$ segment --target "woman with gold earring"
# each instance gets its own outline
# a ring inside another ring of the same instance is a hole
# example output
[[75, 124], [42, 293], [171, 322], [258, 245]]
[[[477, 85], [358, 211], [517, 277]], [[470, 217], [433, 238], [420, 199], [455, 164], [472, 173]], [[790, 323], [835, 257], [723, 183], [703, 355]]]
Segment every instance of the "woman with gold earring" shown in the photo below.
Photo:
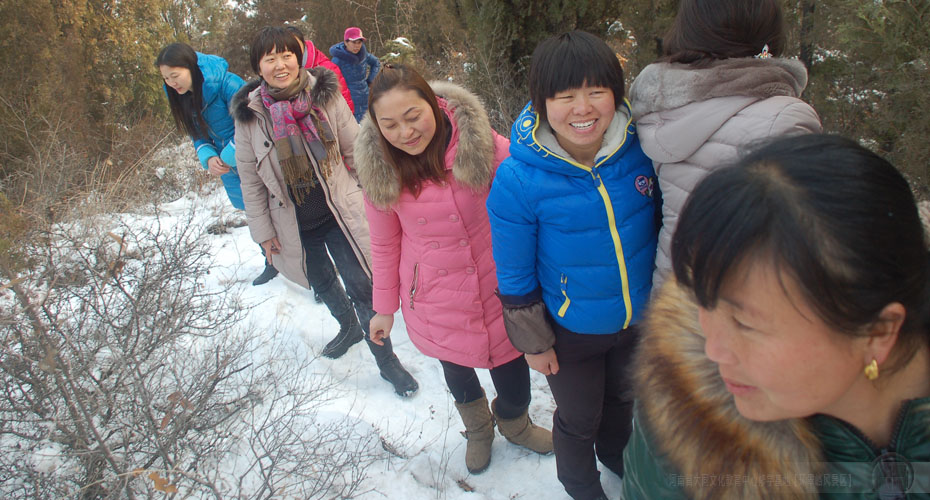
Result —
[[674, 278], [658, 293], [647, 316], [635, 365], [637, 400], [633, 435], [625, 451], [624, 498], [793, 498], [929, 498], [930, 489], [930, 264], [920, 217], [908, 183], [892, 165], [854, 142], [834, 136], [812, 135], [779, 139], [744, 157], [737, 165], [715, 171], [696, 187], [682, 214], [672, 247]]

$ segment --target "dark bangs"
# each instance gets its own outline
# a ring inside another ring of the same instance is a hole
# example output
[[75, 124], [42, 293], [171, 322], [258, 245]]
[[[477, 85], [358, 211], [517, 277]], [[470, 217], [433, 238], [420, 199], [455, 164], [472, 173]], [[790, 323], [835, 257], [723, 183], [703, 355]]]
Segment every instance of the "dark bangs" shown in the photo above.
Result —
[[250, 63], [253, 70], [256, 74], [260, 74], [260, 61], [265, 55], [277, 52], [283, 52], [290, 51], [301, 59], [304, 50], [300, 42], [293, 33], [282, 27], [274, 27], [268, 26], [259, 31], [253, 40], [250, 50]]
[[622, 104], [624, 95], [624, 84], [623, 69], [616, 55], [603, 40], [587, 32], [576, 30], [551, 37], [540, 43], [533, 52], [528, 80], [530, 98], [535, 108], [543, 119], [547, 118], [545, 103], [546, 99], [554, 97], [557, 93], [570, 89], [579, 88], [584, 85], [606, 87], [612, 90], [617, 110]]

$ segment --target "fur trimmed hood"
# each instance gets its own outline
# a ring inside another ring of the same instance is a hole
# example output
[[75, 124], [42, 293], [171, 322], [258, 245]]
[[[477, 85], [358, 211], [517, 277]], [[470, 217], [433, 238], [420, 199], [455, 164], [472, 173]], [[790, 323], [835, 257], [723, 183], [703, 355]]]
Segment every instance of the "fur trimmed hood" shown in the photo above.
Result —
[[[476, 190], [487, 188], [493, 179], [495, 144], [492, 130], [486, 111], [477, 97], [462, 87], [446, 81], [434, 81], [429, 84], [440, 99], [440, 107], [450, 119], [453, 130], [450, 148], [457, 148], [451, 168], [455, 181]], [[363, 122], [355, 144], [355, 168], [362, 186], [369, 200], [378, 207], [388, 207], [399, 199], [401, 192], [400, 180], [393, 168], [385, 159], [381, 149], [380, 134], [376, 124], [367, 115]]]
[[[230, 103], [230, 113], [234, 118], [236, 122], [249, 123], [255, 119], [255, 113], [265, 108], [261, 103], [260, 97], [256, 91], [261, 83], [261, 79], [257, 78], [248, 82], [237, 91]], [[310, 92], [312, 101], [321, 107], [326, 107], [330, 100], [336, 97], [341, 97], [339, 81], [337, 75], [329, 69], [320, 66], [309, 69], [311, 90]]]
[[[732, 395], [728, 392], [715, 364], [704, 353], [704, 339], [697, 319], [697, 307], [692, 296], [670, 279], [655, 298], [644, 324], [644, 332], [634, 366], [639, 415], [637, 420], [653, 437], [656, 455], [664, 456], [677, 474], [688, 478], [705, 476], [722, 477], [726, 475], [754, 478], [773, 477], [796, 478], [823, 472], [814, 468], [822, 461], [821, 444], [808, 420], [798, 419], [774, 422], [756, 422], [743, 418], [737, 411]], [[690, 481], [685, 490], [688, 497], [701, 500], [721, 497], [751, 499], [758, 498], [817, 499], [816, 485], [799, 483], [779, 486], [777, 498], [766, 481], [748, 481], [725, 489]]]
[[761, 59], [749, 58], [734, 58], [715, 61], [705, 67], [698, 67], [677, 63], [656, 63], [648, 65], [635, 79], [630, 89], [634, 121], [648, 114], [682, 107], [688, 104], [716, 97], [742, 96], [763, 99], [776, 96], [799, 97], [807, 83], [807, 70], [799, 60], [780, 58]]

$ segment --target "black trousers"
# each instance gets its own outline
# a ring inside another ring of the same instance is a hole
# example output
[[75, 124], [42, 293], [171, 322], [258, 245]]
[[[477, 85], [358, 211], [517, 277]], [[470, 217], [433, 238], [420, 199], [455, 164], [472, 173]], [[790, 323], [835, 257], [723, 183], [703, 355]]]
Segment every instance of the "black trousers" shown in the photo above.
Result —
[[594, 499], [604, 494], [594, 456], [611, 470], [622, 477], [623, 467], [622, 453], [631, 434], [633, 400], [630, 364], [640, 334], [634, 324], [625, 330], [611, 334], [580, 334], [564, 329], [551, 320], [556, 337], [554, 347], [559, 367], [558, 374], [546, 376], [558, 408], [554, 411], [552, 431], [558, 478], [570, 496], [576, 500]]
[[338, 318], [353, 308], [363, 331], [369, 348], [374, 356], [379, 367], [394, 357], [390, 339], [385, 339], [384, 346], [379, 346], [369, 340], [369, 322], [375, 314], [372, 308], [372, 282], [359, 262], [350, 243], [334, 218], [319, 227], [300, 233], [301, 242], [304, 248], [306, 273], [309, 284], [316, 293], [323, 297], [333, 286], [340, 286], [336, 280], [340, 276], [345, 286], [346, 299], [336, 304], [327, 304], [332, 315]]
[[[509, 362], [489, 370], [497, 395], [497, 400], [495, 407], [499, 416], [505, 419], [511, 419], [520, 416], [528, 408], [530, 401], [529, 367], [522, 355]], [[471, 402], [479, 399], [484, 395], [474, 368], [462, 366], [448, 361], [440, 360], [443, 370], [447, 385], [457, 403], [462, 404]]]

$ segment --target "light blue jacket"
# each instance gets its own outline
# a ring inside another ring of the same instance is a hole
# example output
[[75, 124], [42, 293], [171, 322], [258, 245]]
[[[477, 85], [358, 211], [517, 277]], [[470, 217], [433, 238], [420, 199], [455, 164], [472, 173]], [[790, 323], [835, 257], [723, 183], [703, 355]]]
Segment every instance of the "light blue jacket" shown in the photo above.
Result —
[[614, 116], [592, 168], [576, 162], [559, 146], [551, 128], [528, 103], [512, 127], [510, 157], [500, 165], [487, 203], [492, 230], [493, 250], [502, 301], [518, 303], [540, 293], [547, 310], [561, 326], [573, 332], [587, 334], [606, 334], [620, 331], [638, 320], [649, 298], [657, 240], [656, 214], [659, 197], [652, 163], [641, 150], [628, 104], [624, 103]]
[[[220, 155], [228, 145], [233, 154], [223, 154], [223, 159], [232, 167], [229, 172], [221, 176], [222, 181], [230, 201], [235, 208], [244, 209], [239, 177], [235, 168], [233, 139], [235, 130], [234, 121], [228, 110], [229, 104], [235, 94], [245, 83], [239, 76], [228, 71], [228, 63], [221, 57], [197, 52], [198, 66], [204, 77], [202, 92], [202, 115], [209, 128], [208, 133], [209, 139], [192, 138], [196, 152], [204, 169], [208, 168], [207, 160]], [[168, 92], [167, 85], [163, 89]]]

